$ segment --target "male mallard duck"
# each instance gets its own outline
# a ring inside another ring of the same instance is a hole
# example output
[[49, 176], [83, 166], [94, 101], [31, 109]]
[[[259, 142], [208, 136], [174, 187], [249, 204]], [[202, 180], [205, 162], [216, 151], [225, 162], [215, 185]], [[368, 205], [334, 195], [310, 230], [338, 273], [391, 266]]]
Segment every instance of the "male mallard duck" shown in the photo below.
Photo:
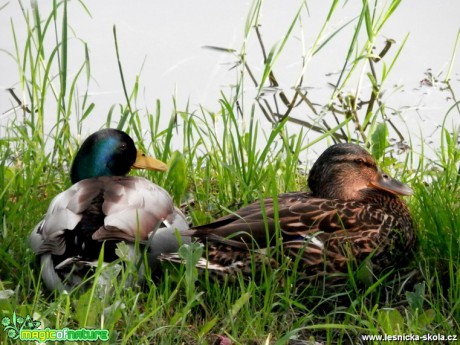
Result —
[[179, 244], [175, 235], [176, 229], [183, 230], [188, 229], [188, 225], [182, 212], [174, 206], [170, 195], [162, 188], [141, 177], [132, 177], [124, 176], [133, 168], [163, 171], [167, 168], [165, 164], [136, 150], [133, 140], [124, 132], [113, 129], [103, 129], [91, 135], [86, 139], [77, 153], [71, 168], [72, 187], [61, 193], [52, 200], [45, 217], [33, 230], [30, 238], [31, 246], [42, 264], [42, 279], [49, 290], [67, 290], [82, 281], [81, 277], [98, 258], [104, 242], [104, 262], [111, 262], [118, 258], [115, 252], [118, 242], [123, 241], [129, 244], [129, 248], [133, 249], [136, 242], [149, 245], [149, 263], [156, 268], [158, 254], [177, 251]]
[[[338, 144], [330, 147], [320, 156], [311, 169], [308, 180], [311, 192], [293, 192], [279, 195], [276, 202], [271, 198], [251, 204], [233, 213], [208, 224], [196, 227], [184, 233], [207, 245], [207, 257], [200, 260], [196, 265], [218, 275], [226, 275], [236, 272], [251, 275], [253, 264], [277, 264], [273, 257], [268, 260], [263, 249], [281, 243], [283, 247], [283, 253], [299, 264], [297, 272], [309, 281], [322, 275], [337, 281], [337, 276], [347, 276], [349, 263], [360, 264], [368, 257], [372, 263], [373, 273], [377, 273], [389, 266], [397, 266], [404, 260], [415, 243], [415, 236], [411, 218], [407, 206], [397, 195], [409, 195], [414, 192], [407, 186], [382, 172], [370, 154], [362, 148], [353, 144]], [[179, 258], [176, 254], [163, 255], [161, 260], [180, 262]], [[279, 225], [281, 239], [277, 235], [277, 225]]]

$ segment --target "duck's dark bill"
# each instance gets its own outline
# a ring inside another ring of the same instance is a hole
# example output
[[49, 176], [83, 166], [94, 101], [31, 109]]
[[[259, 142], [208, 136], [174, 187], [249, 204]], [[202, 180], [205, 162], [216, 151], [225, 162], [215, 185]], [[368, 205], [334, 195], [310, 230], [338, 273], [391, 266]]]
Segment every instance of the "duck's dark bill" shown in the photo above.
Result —
[[167, 169], [167, 165], [161, 161], [154, 158], [146, 155], [140, 151], [137, 151], [137, 155], [136, 160], [132, 166], [133, 168], [138, 169], [144, 169], [158, 171], [166, 171]]
[[370, 185], [375, 188], [387, 191], [388, 192], [399, 195], [412, 195], [413, 191], [410, 187], [403, 183], [391, 177], [385, 173], [380, 170], [376, 180], [370, 182]]

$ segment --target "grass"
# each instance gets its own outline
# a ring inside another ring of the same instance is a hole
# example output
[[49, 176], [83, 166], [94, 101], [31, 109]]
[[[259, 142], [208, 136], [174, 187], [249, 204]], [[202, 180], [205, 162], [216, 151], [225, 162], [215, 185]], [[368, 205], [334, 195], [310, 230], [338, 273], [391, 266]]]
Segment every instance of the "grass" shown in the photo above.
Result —
[[[385, 82], [404, 45], [394, 52], [390, 41], [378, 55], [373, 52], [373, 46], [387, 20], [396, 9], [400, 1], [391, 1], [385, 6], [365, 1], [353, 24], [355, 28], [344, 63], [328, 104], [317, 106], [303, 89], [303, 77], [296, 79], [293, 95], [289, 97], [282, 91], [267, 95], [267, 90], [278, 86], [275, 70], [285, 44], [294, 34], [306, 5], [302, 4], [280, 43], [266, 52], [258, 24], [261, 1], [255, 1], [246, 23], [245, 42], [253, 37], [259, 42], [264, 59], [261, 76], [246, 60], [245, 45], [239, 51], [219, 47], [238, 58], [239, 79], [230, 94], [222, 94], [220, 108], [213, 112], [199, 108], [173, 111], [168, 126], [161, 128], [159, 120], [164, 114], [159, 101], [154, 112], [140, 113], [136, 106], [140, 80], [130, 87], [124, 83], [123, 62], [119, 60], [120, 74], [123, 83], [125, 103], [111, 109], [107, 116], [107, 125], [126, 129], [146, 151], [169, 163], [167, 174], [149, 173], [148, 178], [165, 187], [178, 205], [185, 202], [193, 224], [202, 224], [261, 197], [275, 196], [280, 192], [305, 189], [307, 165], [301, 162], [303, 153], [320, 141], [351, 140], [368, 147], [383, 167], [410, 184], [416, 194], [407, 200], [417, 227], [419, 244], [410, 266], [365, 285], [352, 283], [344, 289], [331, 291], [321, 286], [302, 287], [296, 283], [295, 273], [281, 268], [249, 282], [236, 276], [235, 281], [218, 284], [206, 275], [199, 277], [191, 264], [180, 271], [166, 268], [160, 281], [147, 281], [146, 286], [126, 288], [123, 283], [129, 272], [119, 272], [109, 287], [94, 285], [86, 292], [76, 289], [66, 294], [50, 294], [43, 290], [33, 254], [26, 240], [30, 231], [44, 214], [51, 199], [70, 185], [68, 173], [69, 165], [80, 140], [79, 135], [93, 114], [94, 105], [88, 102], [87, 89], [91, 79], [90, 61], [87, 53], [76, 73], [68, 74], [67, 55], [68, 28], [66, 2], [55, 2], [53, 12], [44, 17], [37, 4], [24, 11], [21, 23], [29, 29], [26, 42], [19, 42], [15, 34], [17, 22], [10, 22], [15, 51], [8, 54], [17, 62], [19, 85], [14, 92], [20, 95], [18, 105], [0, 140], [0, 225], [0, 310], [4, 316], [29, 314], [51, 328], [104, 328], [110, 330], [110, 343], [133, 344], [215, 344], [223, 336], [238, 344], [295, 344], [297, 340], [314, 340], [328, 344], [343, 343], [364, 343], [359, 336], [365, 334], [458, 334], [460, 315], [460, 245], [460, 183], [459, 170], [460, 158], [458, 122], [451, 133], [444, 124], [436, 160], [431, 161], [422, 153], [417, 161], [409, 149], [399, 160], [389, 145], [389, 136], [401, 134], [393, 123], [380, 96], [385, 89]], [[333, 42], [341, 28], [331, 32], [326, 30], [339, 2], [334, 0], [324, 24], [311, 48], [304, 55], [300, 77], [316, 53]], [[445, 116], [445, 122], [460, 113], [454, 90], [447, 76], [441, 84], [451, 95], [452, 108]], [[291, 113], [297, 107], [305, 107], [316, 116], [314, 121], [293, 117]], [[244, 99], [244, 89], [255, 85], [259, 93], [253, 102]], [[191, 247], [182, 251], [191, 263], [201, 248]], [[49, 132], [45, 128], [47, 115], [55, 124]], [[56, 37], [55, 46], [49, 47], [45, 37]], [[181, 141], [180, 150], [171, 151], [173, 141]], [[5, 343], [13, 343], [3, 332], [0, 338]], [[289, 122], [302, 128], [293, 134]], [[55, 112], [45, 108], [45, 101], [55, 106]], [[345, 93], [351, 84], [355, 86], [355, 94]], [[364, 80], [372, 86], [366, 94]], [[261, 129], [268, 120], [271, 129]], [[358, 99], [368, 100], [365, 107]], [[357, 88], [353, 83], [358, 76]]]

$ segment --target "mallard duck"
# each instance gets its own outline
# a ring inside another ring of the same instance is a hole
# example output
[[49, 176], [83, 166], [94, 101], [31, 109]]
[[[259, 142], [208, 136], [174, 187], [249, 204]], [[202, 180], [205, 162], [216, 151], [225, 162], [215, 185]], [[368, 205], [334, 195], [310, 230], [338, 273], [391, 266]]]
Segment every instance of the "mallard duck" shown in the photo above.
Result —
[[[258, 264], [278, 265], [274, 257], [266, 258], [266, 247], [282, 246], [282, 252], [298, 265], [297, 273], [310, 281], [319, 277], [337, 281], [348, 276], [349, 268], [370, 260], [373, 274], [380, 272], [387, 267], [397, 266], [405, 260], [415, 243], [415, 236], [412, 221], [407, 206], [398, 196], [413, 194], [412, 189], [381, 171], [370, 154], [358, 145], [346, 143], [331, 146], [317, 159], [309, 174], [308, 183], [311, 192], [295, 192], [278, 195], [276, 203], [271, 197], [251, 204], [211, 223], [193, 228], [183, 233], [207, 245], [206, 256], [199, 261], [197, 266], [217, 275], [227, 275], [239, 272], [250, 276]], [[162, 255], [164, 261], [181, 262], [177, 254]]]
[[[42, 279], [46, 287], [51, 290], [60, 290], [69, 289], [81, 282], [84, 275], [98, 260], [101, 249], [104, 243], [104, 262], [111, 262], [118, 258], [115, 250], [119, 242], [126, 242], [132, 251], [136, 242], [149, 248], [148, 258], [153, 270], [157, 268], [158, 254], [178, 251], [179, 245], [175, 231], [188, 229], [187, 221], [181, 211], [175, 207], [170, 196], [164, 189], [142, 177], [133, 177], [125, 176], [132, 168], [164, 171], [168, 168], [164, 163], [137, 151], [133, 140], [124, 132], [114, 129], [103, 129], [89, 136], [81, 146], [76, 155], [71, 168], [71, 187], [58, 195], [53, 199], [43, 220], [33, 229], [30, 240], [33, 251], [40, 258]], [[189, 238], [184, 238], [185, 243], [189, 242]]]

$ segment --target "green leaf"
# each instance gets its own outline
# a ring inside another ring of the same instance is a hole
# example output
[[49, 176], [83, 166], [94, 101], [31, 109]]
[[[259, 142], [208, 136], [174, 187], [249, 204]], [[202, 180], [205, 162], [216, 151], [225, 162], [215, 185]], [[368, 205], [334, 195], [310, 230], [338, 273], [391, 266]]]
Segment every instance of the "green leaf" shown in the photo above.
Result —
[[75, 310], [75, 316], [78, 322], [79, 326], [83, 327], [94, 326], [98, 326], [100, 323], [100, 316], [103, 312], [102, 303], [99, 299], [95, 298], [94, 297], [91, 290], [89, 290], [81, 295], [76, 303]]
[[417, 313], [422, 311], [423, 309], [423, 304], [425, 293], [425, 284], [423, 283], [419, 283], [415, 285], [415, 291], [413, 292], [409, 292], [411, 291], [406, 292], [406, 297], [409, 304], [410, 308], [413, 313]]
[[203, 246], [196, 242], [194, 242], [189, 245], [185, 244], [180, 247], [178, 253], [181, 258], [185, 261], [185, 285], [187, 298], [189, 302], [193, 300], [196, 295], [195, 283], [198, 278], [198, 273], [196, 265], [202, 256], [203, 252]]
[[216, 317], [215, 317], [211, 320], [205, 323], [203, 327], [201, 328], [199, 332], [199, 336], [202, 337], [207, 334], [209, 333], [209, 332], [215, 325], [220, 319], [217, 315]]
[[418, 326], [422, 328], [424, 328], [426, 327], [434, 321], [436, 314], [436, 313], [433, 309], [429, 309], [420, 314], [420, 315], [418, 318]]
[[379, 160], [384, 154], [385, 149], [389, 146], [389, 143], [387, 139], [389, 134], [388, 128], [387, 127], [385, 123], [379, 123], [371, 135], [371, 148], [372, 154], [375, 158], [375, 159]]
[[404, 319], [398, 310], [394, 309], [384, 309], [382, 310], [378, 310], [377, 315], [377, 319], [380, 326], [386, 334], [402, 334], [404, 330]]
[[356, 272], [356, 276], [357, 280], [361, 282], [366, 286], [371, 286], [373, 283], [374, 278], [372, 266], [370, 260], [365, 260], [358, 268]]
[[184, 245], [180, 247], [178, 252], [180, 257], [184, 260], [186, 261], [186, 267], [195, 267], [201, 257], [201, 256], [203, 252], [203, 247], [200, 243], [194, 242], [189, 245], [185, 244]]
[[251, 296], [251, 293], [247, 292], [246, 292], [238, 299], [232, 307], [231, 310], [231, 317], [234, 318], [238, 314], [241, 309], [249, 300]]
[[168, 191], [173, 195], [174, 203], [179, 204], [183, 195], [184, 195], [187, 188], [187, 172], [185, 160], [183, 155], [179, 151], [174, 151], [168, 163], [168, 174], [166, 183]]

